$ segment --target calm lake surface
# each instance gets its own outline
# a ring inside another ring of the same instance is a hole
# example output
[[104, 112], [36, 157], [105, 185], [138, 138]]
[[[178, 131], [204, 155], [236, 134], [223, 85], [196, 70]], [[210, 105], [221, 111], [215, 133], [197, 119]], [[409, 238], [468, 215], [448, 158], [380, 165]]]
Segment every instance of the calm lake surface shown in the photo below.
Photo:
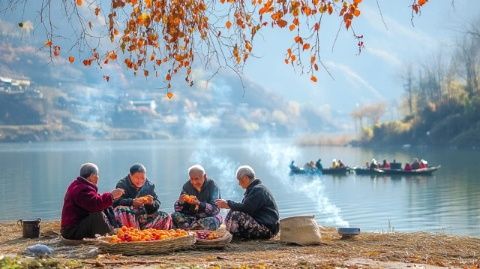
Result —
[[[100, 168], [99, 191], [111, 191], [119, 179], [127, 175], [129, 167], [137, 161], [146, 165], [148, 178], [154, 183], [162, 204], [162, 209], [170, 213], [183, 184], [187, 179], [187, 168], [194, 163], [201, 163], [206, 168], [208, 176], [214, 179], [220, 187], [222, 198], [237, 200], [242, 199], [243, 191], [237, 184], [234, 173], [237, 165], [248, 164], [253, 166], [258, 176], [271, 190], [276, 198], [282, 218], [297, 215], [314, 215], [319, 224], [338, 227], [343, 226], [358, 227], [366, 231], [427, 231], [466, 235], [480, 236], [480, 151], [471, 150], [418, 148], [402, 149], [382, 149], [376, 150], [345, 147], [299, 147], [288, 140], [259, 139], [255, 140], [224, 140], [136, 141], [56, 142], [48, 143], [0, 144], [0, 220], [10, 220], [35, 218], [50, 219], [59, 219], [65, 191], [71, 180], [77, 176], [80, 165], [85, 162], [96, 162]], [[400, 162], [411, 161], [415, 156], [428, 160], [430, 165], [440, 164], [442, 168], [429, 177], [377, 177], [350, 175], [341, 177], [324, 175], [320, 177], [289, 176], [288, 164], [292, 159], [301, 166], [307, 161], [323, 158], [326, 168], [333, 158], [340, 159], [347, 165], [359, 166], [372, 159], [395, 159]]]

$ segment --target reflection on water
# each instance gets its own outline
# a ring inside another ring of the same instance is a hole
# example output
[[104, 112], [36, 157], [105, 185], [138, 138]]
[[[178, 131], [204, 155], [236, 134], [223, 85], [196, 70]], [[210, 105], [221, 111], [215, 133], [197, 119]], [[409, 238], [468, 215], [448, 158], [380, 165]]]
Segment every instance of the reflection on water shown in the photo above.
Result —
[[[320, 224], [332, 226], [350, 226], [372, 231], [407, 231], [424, 230], [480, 236], [480, 181], [476, 178], [480, 173], [480, 167], [477, 163], [479, 152], [471, 150], [427, 149], [370, 150], [344, 147], [296, 147], [288, 141], [263, 139], [247, 141], [230, 140], [178, 141], [133, 141], [67, 142], [27, 144], [0, 144], [1, 177], [0, 182], [0, 220], [39, 217], [43, 219], [59, 219], [65, 188], [77, 174], [80, 164], [89, 161], [97, 163], [100, 168], [99, 191], [110, 191], [118, 180], [126, 175], [131, 164], [141, 162], [146, 165], [149, 179], [155, 184], [164, 210], [173, 211], [173, 204], [187, 176], [186, 169], [197, 161], [206, 167], [208, 176], [216, 180], [221, 189], [222, 198], [240, 200], [243, 193], [234, 177], [235, 168], [241, 164], [251, 164], [259, 176], [275, 195], [282, 217], [297, 215], [314, 215]], [[338, 159], [349, 165], [361, 165], [374, 157], [378, 160], [389, 159], [405, 162], [417, 157], [427, 159], [431, 165], [441, 164], [442, 168], [430, 177], [377, 177], [349, 175], [342, 177], [325, 175], [320, 177], [288, 176], [288, 165], [291, 159], [300, 164], [322, 157], [325, 167], [329, 165], [327, 160]]]

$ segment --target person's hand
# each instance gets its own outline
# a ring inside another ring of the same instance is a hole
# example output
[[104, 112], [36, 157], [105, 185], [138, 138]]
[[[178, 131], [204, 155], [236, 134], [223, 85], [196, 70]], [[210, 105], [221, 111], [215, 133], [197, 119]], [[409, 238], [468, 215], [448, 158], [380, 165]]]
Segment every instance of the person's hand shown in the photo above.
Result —
[[227, 209], [229, 209], [230, 208], [226, 200], [222, 199], [217, 199], [215, 202], [216, 206], [220, 208]]
[[111, 192], [113, 199], [115, 200], [119, 198], [125, 193], [124, 189], [118, 188], [117, 188], [112, 191]]
[[147, 199], [147, 203], [146, 201], [145, 204], [152, 205], [154, 203], [154, 199], [152, 195], [146, 195]]
[[140, 207], [144, 205], [144, 202], [142, 198], [134, 198], [133, 201], [133, 207]]
[[191, 201], [193, 205], [198, 205], [196, 206], [200, 205], [200, 202], [196, 196], [193, 198], [192, 197], [192, 201]]

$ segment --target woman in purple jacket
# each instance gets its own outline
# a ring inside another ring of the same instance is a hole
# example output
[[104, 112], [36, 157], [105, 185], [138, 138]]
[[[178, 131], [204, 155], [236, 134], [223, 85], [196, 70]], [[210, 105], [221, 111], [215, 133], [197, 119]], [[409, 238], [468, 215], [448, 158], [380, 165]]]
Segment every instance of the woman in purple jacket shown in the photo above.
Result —
[[113, 205], [114, 200], [123, 195], [124, 190], [118, 188], [108, 193], [99, 194], [97, 186], [99, 177], [98, 173], [99, 171], [97, 165], [90, 163], [84, 163], [80, 169], [80, 176], [75, 179], [69, 186], [66, 192], [62, 211], [61, 224], [61, 233], [64, 238], [77, 240], [85, 238], [94, 238], [96, 234], [105, 234], [111, 232], [111, 227], [105, 215], [102, 211]]

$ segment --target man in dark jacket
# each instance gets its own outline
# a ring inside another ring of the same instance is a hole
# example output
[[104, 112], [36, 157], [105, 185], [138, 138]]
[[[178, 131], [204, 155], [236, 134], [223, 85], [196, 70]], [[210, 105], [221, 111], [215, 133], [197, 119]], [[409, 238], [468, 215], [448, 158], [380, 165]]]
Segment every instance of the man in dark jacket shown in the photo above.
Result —
[[197, 164], [188, 169], [189, 179], [183, 186], [179, 199], [174, 204], [175, 211], [172, 215], [172, 219], [175, 227], [185, 229], [190, 229], [217, 230], [222, 222], [222, 218], [220, 214], [220, 210], [215, 204], [215, 200], [220, 198], [219, 190], [214, 181], [207, 177], [205, 170], [202, 166]]
[[80, 176], [75, 179], [69, 186], [66, 192], [62, 211], [61, 224], [61, 233], [64, 238], [77, 240], [85, 238], [94, 238], [96, 234], [105, 234], [111, 232], [111, 228], [106, 216], [101, 212], [111, 206], [114, 200], [120, 197], [125, 192], [121, 189], [116, 189], [109, 193], [98, 194], [97, 185], [99, 177], [98, 172], [98, 167], [92, 163], [84, 163], [80, 169]]
[[231, 209], [226, 217], [225, 221], [227, 229], [236, 237], [248, 239], [268, 239], [276, 235], [279, 230], [279, 217], [278, 208], [272, 195], [268, 189], [264, 186], [260, 180], [255, 178], [255, 171], [249, 166], [245, 165], [238, 168], [236, 174], [240, 186], [246, 190], [242, 202], [238, 203], [230, 200], [224, 200], [220, 199], [216, 201], [217, 206], [221, 208]]
[[160, 206], [160, 202], [155, 192], [155, 185], [150, 182], [146, 177], [146, 168], [141, 164], [134, 164], [130, 169], [130, 173], [124, 178], [119, 181], [116, 186], [125, 190], [125, 193], [116, 201], [114, 203], [115, 219], [123, 225], [129, 227], [134, 227], [140, 229], [154, 228], [159, 229], [170, 229], [172, 225], [171, 216], [167, 213], [159, 210]]

